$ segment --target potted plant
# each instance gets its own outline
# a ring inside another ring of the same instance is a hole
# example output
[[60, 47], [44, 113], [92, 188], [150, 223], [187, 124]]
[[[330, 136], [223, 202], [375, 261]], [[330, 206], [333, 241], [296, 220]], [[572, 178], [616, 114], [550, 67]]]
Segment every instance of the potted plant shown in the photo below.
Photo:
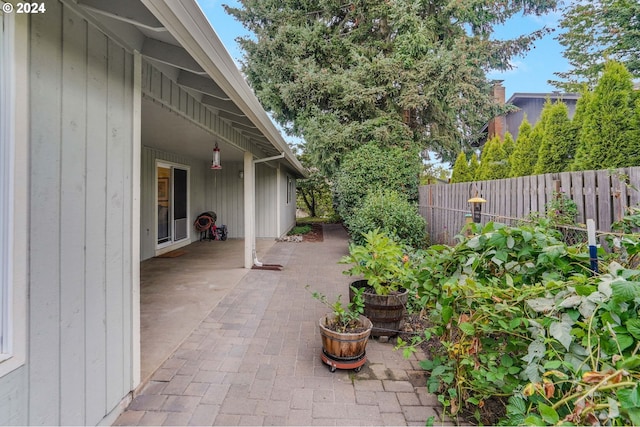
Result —
[[339, 295], [334, 303], [330, 303], [325, 295], [317, 292], [312, 292], [312, 296], [330, 308], [331, 312], [322, 317], [319, 322], [319, 327], [322, 340], [322, 351], [321, 358], [330, 368], [333, 373], [337, 368], [344, 369], [354, 369], [357, 373], [366, 361], [366, 345], [373, 326], [370, 320], [363, 315], [364, 303], [362, 296], [364, 290], [354, 289], [354, 296], [349, 304], [344, 306]]
[[350, 288], [365, 289], [363, 294], [365, 305], [363, 314], [373, 322], [372, 336], [393, 336], [399, 333], [405, 314], [412, 274], [408, 256], [404, 251], [402, 245], [378, 229], [363, 233], [366, 242], [362, 245], [350, 244], [349, 249], [349, 254], [341, 259], [340, 263], [353, 265], [342, 273], [352, 276], [359, 276], [363, 278], [352, 282]]

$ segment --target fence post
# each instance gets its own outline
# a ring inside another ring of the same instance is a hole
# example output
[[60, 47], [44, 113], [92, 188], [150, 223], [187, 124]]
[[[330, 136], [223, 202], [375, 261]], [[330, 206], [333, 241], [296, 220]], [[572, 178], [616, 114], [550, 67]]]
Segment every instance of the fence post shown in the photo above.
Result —
[[590, 263], [591, 269], [594, 273], [598, 273], [598, 262], [597, 255], [596, 236], [595, 223], [593, 219], [587, 219], [586, 221], [590, 259]]

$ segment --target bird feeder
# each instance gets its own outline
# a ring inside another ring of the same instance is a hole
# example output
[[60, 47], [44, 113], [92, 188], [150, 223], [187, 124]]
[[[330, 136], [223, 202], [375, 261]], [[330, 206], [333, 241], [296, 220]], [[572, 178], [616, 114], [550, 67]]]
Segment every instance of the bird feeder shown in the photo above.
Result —
[[474, 223], [480, 223], [481, 219], [481, 216], [482, 204], [486, 203], [486, 200], [480, 197], [476, 196], [468, 200], [468, 203], [471, 203], [472, 207], [472, 218]]
[[220, 152], [217, 141], [213, 150], [213, 157], [211, 167], [212, 170], [218, 170], [222, 169], [220, 161]]

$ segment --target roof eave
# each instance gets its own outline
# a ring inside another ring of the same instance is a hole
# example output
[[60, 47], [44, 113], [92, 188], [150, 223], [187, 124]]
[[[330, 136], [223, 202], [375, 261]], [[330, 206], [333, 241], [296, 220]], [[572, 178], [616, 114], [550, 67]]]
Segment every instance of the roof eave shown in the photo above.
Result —
[[293, 153], [281, 134], [266, 113], [255, 95], [241, 74], [236, 65], [200, 8], [194, 0], [140, 0], [194, 59], [229, 97], [247, 117], [264, 135], [278, 152], [284, 153], [284, 158], [301, 178], [307, 177], [308, 173]]

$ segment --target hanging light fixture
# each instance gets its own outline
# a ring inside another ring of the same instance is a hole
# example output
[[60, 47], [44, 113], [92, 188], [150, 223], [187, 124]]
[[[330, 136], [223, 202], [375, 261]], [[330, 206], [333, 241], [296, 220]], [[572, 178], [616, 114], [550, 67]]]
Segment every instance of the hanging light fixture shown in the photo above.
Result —
[[215, 147], [213, 150], [213, 157], [211, 167], [212, 170], [218, 170], [222, 169], [222, 167], [220, 161], [220, 151], [218, 147], [218, 143], [216, 141]]

